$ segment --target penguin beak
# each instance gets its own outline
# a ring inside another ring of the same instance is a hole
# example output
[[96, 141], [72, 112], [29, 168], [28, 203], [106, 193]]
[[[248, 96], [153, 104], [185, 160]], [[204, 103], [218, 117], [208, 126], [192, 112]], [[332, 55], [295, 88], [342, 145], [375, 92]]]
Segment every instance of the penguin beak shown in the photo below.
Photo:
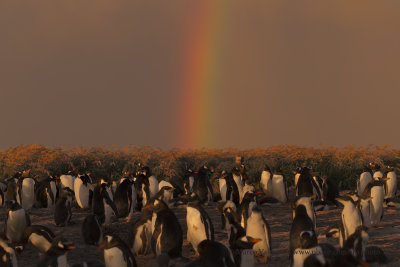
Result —
[[344, 202], [345, 202], [342, 198], [338, 197], [335, 199], [342, 204], [344, 204]]
[[255, 243], [257, 243], [263, 240], [259, 239], [254, 239], [250, 242]]
[[370, 267], [370, 266], [366, 261], [362, 261], [361, 259], [360, 264], [364, 267]]
[[385, 181], [389, 180], [389, 178], [383, 178], [380, 180]]
[[263, 194], [263, 192], [259, 191], [257, 192], [255, 193], [257, 194]]
[[105, 242], [104, 242], [101, 244], [100, 245], [97, 249], [99, 251], [103, 250], [105, 246]]
[[72, 245], [70, 246], [66, 246], [67, 251], [68, 250], [72, 250], [76, 248], [76, 247]]

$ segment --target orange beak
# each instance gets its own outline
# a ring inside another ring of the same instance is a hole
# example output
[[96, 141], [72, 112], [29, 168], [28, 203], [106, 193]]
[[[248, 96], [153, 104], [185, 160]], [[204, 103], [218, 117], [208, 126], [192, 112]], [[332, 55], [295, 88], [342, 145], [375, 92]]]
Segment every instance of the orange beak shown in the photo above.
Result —
[[390, 180], [390, 178], [383, 178], [380, 180], [385, 181]]
[[101, 244], [97, 249], [99, 251], [103, 250], [105, 246], [105, 244]]
[[262, 241], [261, 239], [254, 239], [253, 238], [252, 243], [256, 243]]

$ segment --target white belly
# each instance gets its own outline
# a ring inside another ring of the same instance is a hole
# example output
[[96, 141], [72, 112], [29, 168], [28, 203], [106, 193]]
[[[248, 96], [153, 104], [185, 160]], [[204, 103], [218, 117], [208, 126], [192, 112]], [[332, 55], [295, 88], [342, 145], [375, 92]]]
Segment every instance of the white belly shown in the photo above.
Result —
[[299, 177], [300, 177], [300, 173], [296, 173], [295, 176], [295, 185], [297, 185]]
[[397, 187], [397, 180], [396, 173], [394, 172], [389, 172], [386, 177], [390, 179], [386, 181], [387, 187], [387, 192], [385, 197], [388, 198], [394, 198], [396, 193]]
[[263, 191], [266, 195], [268, 197], [272, 197], [272, 188], [271, 173], [266, 171], [263, 171], [261, 175], [260, 185]]
[[226, 202], [226, 194], [227, 190], [226, 185], [226, 180], [224, 179], [219, 179], [219, 185], [220, 193], [222, 201]]
[[154, 176], [150, 176], [149, 179], [149, 186], [150, 196], [151, 198], [155, 196], [158, 192], [159, 191], [158, 189], [159, 185], [158, 181]]
[[108, 225], [109, 224], [112, 222], [111, 219], [114, 212], [112, 208], [108, 205], [104, 199], [103, 199], [105, 215], [105, 220], [104, 224]]
[[158, 185], [158, 188], [160, 191], [162, 187], [166, 186], [173, 187], [172, 184], [164, 180], [160, 181]]
[[361, 200], [361, 207], [360, 209], [362, 214], [363, 220], [363, 226], [368, 227], [368, 229], [371, 225], [371, 220], [370, 215], [371, 217], [370, 208], [370, 200]]
[[253, 247], [253, 252], [254, 250], [255, 255], [259, 256], [260, 255], [265, 255], [270, 256], [270, 246], [268, 238], [268, 234], [266, 230], [266, 227], [260, 216], [253, 216], [253, 213], [247, 221], [246, 236], [252, 236], [250, 237], [261, 239], [261, 241], [256, 243]]
[[242, 177], [240, 176], [238, 176], [234, 174], [232, 175], [235, 182], [237, 186], [239, 193], [240, 199], [240, 203], [243, 197], [243, 186]]
[[383, 173], [380, 171], [376, 171], [377, 172], [374, 172], [373, 177], [375, 180], [379, 180], [378, 179], [383, 177]]
[[54, 203], [56, 201], [57, 189], [56, 185], [54, 181], [51, 181], [50, 184], [51, 190], [53, 194], [54, 199]]
[[371, 188], [371, 195], [372, 199], [371, 201], [372, 209], [371, 224], [375, 225], [379, 223], [383, 210], [383, 208], [384, 190], [382, 186], [375, 186]]
[[33, 179], [29, 178], [25, 178], [22, 183], [22, 203], [21, 205], [23, 209], [27, 210], [27, 211], [31, 209], [35, 201], [35, 196], [34, 187], [35, 183]]
[[51, 247], [51, 243], [45, 238], [35, 233], [32, 233], [29, 238], [29, 240], [32, 244], [34, 246], [38, 249], [40, 253], [44, 253]]
[[287, 202], [285, 185], [283, 180], [283, 176], [281, 175], [273, 175], [272, 182], [272, 187], [273, 197], [277, 199], [278, 201], [282, 203], [286, 203]]
[[199, 243], [207, 238], [204, 225], [202, 222], [200, 212], [196, 209], [189, 207], [187, 207], [187, 215], [186, 219], [187, 225], [187, 239], [192, 245], [196, 252], [197, 252], [197, 247]]
[[360, 176], [360, 181], [358, 190], [358, 194], [361, 195], [364, 191], [367, 185], [372, 181], [372, 177], [370, 173], [368, 172], [363, 172]]
[[345, 239], [346, 239], [356, 231], [357, 227], [361, 226], [362, 224], [362, 220], [359, 215], [358, 209], [353, 206], [345, 206], [342, 212], [342, 216], [343, 224], [345, 232]]
[[122, 251], [119, 249], [115, 247], [114, 248], [106, 249], [104, 250], [104, 254], [105, 266], [108, 267], [116, 267], [116, 266], [120, 267], [127, 266], [127, 262], [124, 260], [124, 256]]
[[72, 190], [74, 190], [74, 185], [75, 177], [71, 175], [61, 175], [60, 178], [61, 184], [64, 189], [64, 187], [68, 187]]
[[74, 184], [74, 189], [76, 201], [80, 208], [89, 208], [89, 187], [84, 185], [81, 179], [75, 179]]
[[16, 211], [11, 211], [8, 213], [9, 215], [7, 222], [7, 230], [6, 235], [9, 240], [13, 242], [19, 242], [23, 235], [27, 225], [26, 226], [26, 222], [25, 211], [22, 209], [20, 209]]

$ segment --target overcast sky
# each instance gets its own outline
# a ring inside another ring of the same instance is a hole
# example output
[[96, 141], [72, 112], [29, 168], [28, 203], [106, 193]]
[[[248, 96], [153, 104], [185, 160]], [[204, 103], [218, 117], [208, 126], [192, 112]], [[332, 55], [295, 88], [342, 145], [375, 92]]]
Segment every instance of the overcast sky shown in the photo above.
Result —
[[[0, 1], [0, 149], [14, 145], [37, 143], [51, 146], [64, 145], [150, 145], [167, 149], [179, 146], [178, 122], [182, 79], [182, 64], [187, 36], [197, 10], [208, 1], [111, 1], [105, 0], [37, 1]], [[249, 148], [270, 146], [276, 144], [290, 144], [310, 146], [325, 145], [342, 146], [351, 143], [357, 145], [390, 144], [394, 147], [400, 147], [399, 99], [400, 95], [400, 1], [343, 1], [225, 1], [223, 25], [217, 74], [219, 82], [214, 85], [212, 116], [214, 124], [208, 125], [211, 141], [200, 146]]]

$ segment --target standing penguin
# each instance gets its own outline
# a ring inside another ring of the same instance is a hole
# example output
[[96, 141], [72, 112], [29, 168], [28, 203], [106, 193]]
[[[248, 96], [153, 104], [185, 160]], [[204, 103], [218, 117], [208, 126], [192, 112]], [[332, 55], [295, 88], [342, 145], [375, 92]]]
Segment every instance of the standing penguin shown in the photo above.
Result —
[[26, 228], [31, 225], [30, 219], [28, 215], [24, 209], [14, 200], [9, 200], [11, 201], [6, 202], [7, 216], [5, 223], [5, 227], [4, 231], [8, 240], [13, 244], [19, 244], [23, 241], [24, 237], [24, 232]]
[[54, 238], [51, 246], [47, 251], [45, 255], [41, 260], [37, 266], [41, 266], [46, 267], [50, 266], [53, 267], [66, 267], [70, 266], [68, 264], [66, 255], [68, 251], [75, 249], [75, 247], [72, 242], [67, 242], [64, 238], [60, 237], [55, 237], [57, 238]]
[[286, 203], [288, 200], [288, 195], [287, 182], [280, 168], [276, 168], [278, 169], [274, 172], [272, 179], [272, 189], [273, 197], [277, 199], [278, 201], [282, 203]]
[[290, 261], [293, 265], [293, 260], [294, 252], [297, 248], [301, 248], [301, 232], [309, 232], [311, 237], [311, 241], [309, 245], [313, 247], [317, 245], [317, 239], [314, 228], [314, 224], [309, 217], [307, 213], [306, 207], [301, 204], [296, 207], [295, 212], [295, 217], [293, 220], [290, 231], [289, 248], [289, 255]]
[[237, 206], [239, 205], [240, 201], [240, 196], [238, 187], [233, 178], [233, 177], [232, 173], [228, 173], [224, 172], [220, 176], [219, 181], [224, 181], [219, 183], [225, 185], [225, 189], [224, 191], [224, 187], [220, 187], [221, 193], [221, 199], [224, 194], [226, 200], [224, 201], [232, 201]]
[[390, 205], [389, 203], [394, 201], [397, 191], [397, 177], [393, 166], [387, 166], [387, 170], [386, 177], [388, 180], [386, 180], [385, 189], [385, 198], [386, 204]]
[[129, 235], [129, 242], [128, 244], [131, 250], [134, 255], [146, 255], [151, 252], [152, 225], [152, 213], [145, 209], [142, 213], [142, 217], [132, 225]]
[[302, 168], [301, 167], [297, 167], [294, 172], [293, 172], [295, 176], [294, 178], [294, 182], [295, 186], [297, 186], [298, 180], [300, 176]]
[[38, 225], [33, 225], [27, 227], [24, 234], [25, 236], [26, 241], [31, 243], [39, 252], [40, 256], [46, 253], [50, 248], [52, 244], [52, 242], [55, 237], [54, 233], [48, 228], [44, 226]]
[[148, 199], [152, 198], [158, 193], [159, 187], [159, 183], [157, 179], [154, 175], [153, 176], [151, 170], [148, 166], [144, 166], [142, 170], [143, 173], [148, 180], [149, 184], [149, 191], [150, 195]]
[[35, 181], [34, 179], [29, 177], [30, 175], [30, 170], [29, 170], [25, 172], [24, 172], [20, 178], [18, 179], [17, 188], [17, 198], [18, 202], [26, 211], [30, 211], [35, 202]]
[[350, 192], [348, 195], [351, 197], [356, 204], [356, 206], [360, 211], [362, 215], [362, 222], [363, 226], [367, 228], [371, 227], [371, 197], [363, 195], [364, 196], [359, 196], [353, 192]]
[[213, 201], [214, 196], [213, 195], [213, 190], [210, 182], [209, 171], [208, 166], [204, 166], [199, 169], [199, 170], [196, 178], [194, 184], [194, 193], [197, 195], [199, 199], [202, 204], [207, 204]]
[[94, 245], [99, 245], [101, 244], [103, 240], [103, 236], [102, 225], [99, 220], [98, 216], [94, 214], [89, 214], [84, 220], [82, 224], [82, 236], [85, 243], [85, 244]]
[[240, 203], [243, 197], [243, 186], [244, 188], [243, 182], [243, 178], [240, 172], [240, 168], [237, 166], [235, 166], [232, 170], [232, 176], [237, 188], [237, 190], [238, 188]]
[[237, 215], [238, 219], [237, 220], [240, 225], [245, 229], [246, 229], [247, 221], [251, 214], [253, 207], [257, 206], [256, 199], [256, 194], [252, 191], [248, 191], [244, 196], [242, 201], [238, 207], [237, 211]]
[[8, 202], [9, 201], [13, 200], [17, 201], [16, 194], [16, 183], [13, 181], [9, 181], [7, 184], [7, 191], [4, 199], [4, 203]]
[[0, 238], [0, 266], [15, 267], [19, 266], [18, 265], [16, 254], [13, 248], [8, 245], [6, 240], [2, 238]]
[[54, 207], [56, 200], [56, 190], [53, 191], [53, 183], [55, 187], [55, 183], [52, 178], [53, 177], [48, 177], [40, 183], [36, 192], [36, 200], [40, 207], [45, 208], [50, 208]]
[[93, 190], [92, 181], [89, 175], [87, 174], [79, 174], [74, 181], [74, 187], [73, 189], [75, 194], [75, 198], [77, 203], [80, 208], [85, 209], [90, 208], [93, 194]]
[[363, 194], [364, 191], [368, 184], [373, 180], [372, 175], [372, 171], [370, 167], [372, 165], [369, 165], [365, 166], [363, 171], [360, 176], [359, 180], [357, 180], [357, 192], [359, 195]]
[[303, 167], [300, 174], [296, 187], [296, 196], [307, 195], [318, 195], [320, 199], [318, 188], [318, 187], [315, 182], [308, 167]]
[[246, 236], [254, 237], [262, 240], [258, 242], [253, 246], [254, 255], [258, 258], [261, 263], [267, 263], [269, 258], [271, 257], [271, 248], [272, 250], [271, 241], [271, 233], [269, 225], [262, 215], [262, 211], [257, 207], [254, 207], [250, 216], [247, 221], [246, 232]]
[[293, 220], [295, 216], [295, 211], [297, 206], [302, 205], [306, 208], [308, 217], [312, 220], [314, 224], [314, 228], [316, 228], [316, 216], [313, 204], [312, 199], [313, 196], [298, 196], [292, 205], [293, 211]]
[[55, 207], [54, 218], [56, 226], [60, 226], [63, 227], [71, 223], [72, 211], [71, 207], [72, 207], [73, 196], [73, 192], [71, 191], [69, 192], [65, 192], [60, 198], [57, 202]]
[[340, 238], [339, 236], [340, 246], [342, 247], [349, 236], [353, 234], [359, 226], [362, 226], [362, 215], [360, 211], [356, 206], [356, 204], [352, 198], [347, 196], [342, 196], [344, 197], [340, 197], [336, 198], [338, 202], [339, 202], [344, 205], [344, 208], [341, 215], [341, 217]]
[[383, 187], [385, 182], [388, 178], [380, 178], [379, 180], [375, 180], [369, 183], [367, 187], [366, 187], [364, 191], [364, 195], [372, 198], [371, 201], [371, 224], [374, 225], [378, 224], [382, 220], [383, 214], [384, 189]]
[[187, 169], [183, 179], [184, 181], [184, 186], [185, 194], [189, 195], [190, 194], [193, 192], [194, 178], [194, 174], [192, 169]]
[[74, 182], [76, 178], [74, 172], [75, 171], [68, 171], [68, 173], [60, 176], [60, 180], [61, 186], [62, 189], [67, 187], [71, 189], [72, 190], [74, 190]]
[[193, 202], [189, 202], [187, 206], [187, 214], [186, 218], [187, 226], [187, 240], [191, 243], [197, 255], [197, 247], [200, 242], [206, 239], [210, 240], [214, 240], [214, 230], [212, 222], [210, 218], [206, 212], [202, 207], [198, 200]]
[[272, 173], [268, 165], [265, 165], [263, 170], [261, 174], [260, 186], [266, 197], [271, 197], [273, 196], [272, 187]]
[[106, 235], [103, 242], [99, 247], [98, 250], [104, 249], [104, 259], [106, 267], [112, 267], [116, 266], [121, 267], [137, 267], [136, 261], [133, 255], [126, 244], [118, 237], [114, 235]]
[[108, 186], [107, 187], [108, 183], [104, 180], [102, 179], [99, 183], [94, 189], [93, 193], [93, 197], [92, 204], [93, 214], [97, 215], [97, 217], [101, 226], [110, 224], [111, 222], [111, 218], [113, 212], [118, 218], [118, 212], [116, 207], [111, 199], [107, 190]]
[[123, 217], [127, 217], [127, 216], [131, 217], [133, 214], [137, 205], [137, 192], [133, 182], [129, 179], [127, 178], [122, 181], [117, 188], [114, 197], [114, 203], [118, 211], [119, 216]]
[[[236, 205], [231, 201], [227, 200], [229, 201], [221, 203], [218, 207], [220, 211], [221, 215], [221, 221], [222, 229], [225, 229], [228, 236], [228, 241], [230, 238], [231, 228], [230, 224], [232, 223], [232, 220], [235, 220], [236, 209]], [[228, 212], [232, 217], [232, 219], [228, 218]]]
[[173, 211], [169, 209], [166, 203], [155, 198], [152, 202], [143, 208], [148, 209], [152, 211], [152, 249], [154, 254], [159, 255], [163, 253], [167, 253], [171, 259], [181, 257], [182, 252], [183, 236], [182, 229], [176, 216]]
[[201, 242], [198, 246], [198, 250], [200, 257], [196, 260], [184, 266], [187, 267], [205, 267], [203, 266], [212, 267], [235, 267], [234, 259], [232, 254], [229, 248], [222, 244], [218, 242], [206, 239]]

